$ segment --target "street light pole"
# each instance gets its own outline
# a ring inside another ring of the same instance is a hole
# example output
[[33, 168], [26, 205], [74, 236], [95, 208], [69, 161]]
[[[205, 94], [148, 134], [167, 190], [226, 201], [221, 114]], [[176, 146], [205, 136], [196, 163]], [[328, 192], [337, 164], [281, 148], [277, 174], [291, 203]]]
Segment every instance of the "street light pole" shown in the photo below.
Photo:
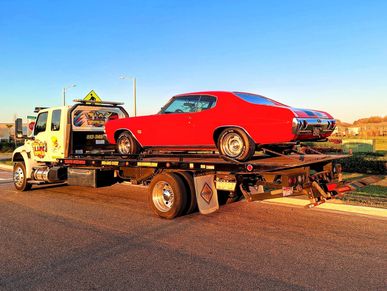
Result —
[[136, 79], [134, 76], [133, 81], [133, 90], [134, 106], [134, 116], [137, 116], [137, 112], [136, 97]]
[[133, 94], [134, 110], [134, 116], [137, 116], [137, 112], [136, 97], [136, 78], [134, 77], [121, 76], [120, 79], [125, 80], [132, 79], [133, 83]]
[[66, 87], [63, 88], [63, 106], [67, 105], [66, 104], [66, 93], [69, 88], [72, 88], [77, 86], [78, 85], [74, 84], [73, 85]]

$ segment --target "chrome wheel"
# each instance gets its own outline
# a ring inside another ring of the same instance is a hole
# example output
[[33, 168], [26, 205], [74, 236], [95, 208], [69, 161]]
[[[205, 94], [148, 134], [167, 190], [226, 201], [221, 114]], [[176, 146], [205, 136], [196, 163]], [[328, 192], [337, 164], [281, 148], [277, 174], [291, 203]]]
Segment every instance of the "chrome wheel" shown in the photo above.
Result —
[[172, 208], [174, 201], [174, 193], [170, 184], [164, 181], [160, 181], [158, 182], [157, 182], [153, 189], [152, 193], [152, 197], [153, 203], [158, 210], [162, 212], [166, 212], [170, 210]]
[[24, 180], [25, 178], [23, 169], [19, 166], [15, 168], [13, 177], [14, 183], [17, 187], [22, 187], [24, 183]]
[[236, 157], [240, 156], [243, 152], [244, 148], [244, 142], [242, 137], [238, 134], [234, 132], [229, 132], [223, 136], [221, 143], [222, 150], [227, 156], [232, 157]]
[[126, 135], [121, 135], [118, 140], [118, 149], [119, 153], [124, 154], [131, 154], [132, 152], [132, 144], [130, 139], [131, 138]]

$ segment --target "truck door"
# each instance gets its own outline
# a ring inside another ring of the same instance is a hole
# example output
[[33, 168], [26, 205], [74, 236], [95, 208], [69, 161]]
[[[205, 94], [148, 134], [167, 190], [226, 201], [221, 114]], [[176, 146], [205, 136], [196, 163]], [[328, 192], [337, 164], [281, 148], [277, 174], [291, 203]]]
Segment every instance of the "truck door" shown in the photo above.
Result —
[[64, 157], [64, 138], [65, 126], [63, 126], [62, 117], [62, 109], [52, 109], [54, 110], [46, 111], [42, 112], [38, 115], [34, 130], [34, 140], [32, 145], [34, 160], [42, 162], [51, 162]]
[[44, 111], [39, 113], [37, 117], [36, 123], [34, 129], [34, 139], [32, 145], [32, 149], [33, 159], [36, 161], [45, 161], [47, 158], [47, 144], [48, 134], [47, 129], [48, 115], [48, 111]]
[[64, 158], [65, 144], [64, 145], [65, 135], [65, 124], [64, 119], [65, 121], [66, 116], [62, 116], [62, 109], [55, 109], [51, 111], [51, 116], [49, 130], [49, 139], [47, 142], [47, 148], [48, 158], [51, 160], [55, 160], [60, 158]]

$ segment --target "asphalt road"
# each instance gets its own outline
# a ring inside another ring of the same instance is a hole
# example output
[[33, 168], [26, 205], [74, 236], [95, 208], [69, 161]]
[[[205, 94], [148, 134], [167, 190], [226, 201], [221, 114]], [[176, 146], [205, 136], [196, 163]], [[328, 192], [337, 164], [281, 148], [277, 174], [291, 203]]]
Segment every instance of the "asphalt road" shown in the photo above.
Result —
[[306, 290], [316, 289], [327, 290], [387, 290], [387, 223], [385, 219], [274, 204], [239, 202], [222, 207], [219, 212], [207, 216], [196, 214], [169, 221], [154, 216], [147, 206], [145, 189], [126, 185], [118, 185], [107, 188], [94, 189], [75, 187], [50, 187], [23, 193], [15, 191], [11, 183], [7, 181], [10, 177], [9, 173], [0, 172], [0, 290], [27, 289], [31, 290], [140, 289], [177, 290], [200, 289], [204, 290], [245, 289], [279, 290], [283, 289]]

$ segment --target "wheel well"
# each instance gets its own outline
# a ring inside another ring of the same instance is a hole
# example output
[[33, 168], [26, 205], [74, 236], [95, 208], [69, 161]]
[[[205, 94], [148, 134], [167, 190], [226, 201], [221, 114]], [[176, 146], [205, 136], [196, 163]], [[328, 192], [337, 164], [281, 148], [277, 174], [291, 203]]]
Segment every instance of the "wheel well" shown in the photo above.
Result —
[[24, 162], [24, 160], [23, 156], [19, 153], [15, 153], [12, 159], [13, 162], [20, 161], [20, 162]]
[[135, 136], [134, 136], [130, 130], [126, 129], [121, 129], [117, 130], [114, 134], [114, 138], [116, 142], [119, 136], [122, 132], [128, 132], [138, 144], [140, 147], [141, 145]]
[[121, 130], [117, 130], [114, 134], [114, 138], [116, 142], [118, 138], [121, 133], [126, 131], [130, 133], [131, 134], [129, 130], [125, 129], [119, 129]]
[[214, 131], [213, 135], [213, 139], [215, 143], [216, 146], [218, 141], [218, 140], [221, 133], [224, 129], [231, 128], [229, 129], [233, 128], [237, 128], [243, 130], [250, 139], [252, 140], [251, 136], [250, 136], [244, 128], [235, 126], [223, 126], [218, 128]]

